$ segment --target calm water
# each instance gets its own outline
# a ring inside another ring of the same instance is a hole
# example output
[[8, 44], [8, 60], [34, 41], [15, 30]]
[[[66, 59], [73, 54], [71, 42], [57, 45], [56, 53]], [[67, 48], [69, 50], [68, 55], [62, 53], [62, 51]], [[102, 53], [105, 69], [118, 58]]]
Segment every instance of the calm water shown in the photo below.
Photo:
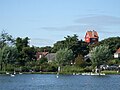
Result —
[[0, 90], [120, 90], [120, 75], [116, 75], [100, 76], [85, 76], [77, 75], [79, 76], [67, 75], [60, 75], [59, 78], [56, 78], [56, 75], [42, 74], [43, 75], [39, 74], [25, 74], [21, 75], [16, 75], [15, 77], [11, 77], [8, 75], [0, 75]]

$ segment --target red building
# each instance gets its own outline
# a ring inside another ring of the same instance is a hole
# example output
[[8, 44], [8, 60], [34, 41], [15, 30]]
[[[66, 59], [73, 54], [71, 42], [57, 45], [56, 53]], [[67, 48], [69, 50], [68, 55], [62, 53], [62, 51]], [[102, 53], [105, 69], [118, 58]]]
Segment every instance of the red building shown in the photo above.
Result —
[[87, 31], [85, 37], [85, 42], [92, 44], [93, 44], [97, 42], [98, 42], [99, 37], [97, 32], [93, 30], [94, 31]]

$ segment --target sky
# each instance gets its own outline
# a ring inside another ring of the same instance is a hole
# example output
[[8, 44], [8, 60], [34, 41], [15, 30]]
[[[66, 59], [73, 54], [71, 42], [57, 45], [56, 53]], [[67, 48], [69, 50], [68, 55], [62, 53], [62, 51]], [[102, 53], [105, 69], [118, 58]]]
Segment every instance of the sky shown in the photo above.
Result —
[[25, 37], [29, 37], [30, 39], [30, 43], [31, 47], [32, 45], [40, 47], [45, 46], [53, 46], [54, 43], [58, 41], [62, 40], [68, 35], [72, 36], [76, 33], [79, 37], [79, 39], [83, 39], [84, 41], [84, 38], [86, 31], [92, 30], [96, 30], [98, 32], [99, 36], [99, 40], [102, 40], [109, 37], [113, 37], [120, 36], [120, 0], [0, 0], [0, 32], [3, 30], [10, 34], [15, 38], [20, 37], [24, 38]]

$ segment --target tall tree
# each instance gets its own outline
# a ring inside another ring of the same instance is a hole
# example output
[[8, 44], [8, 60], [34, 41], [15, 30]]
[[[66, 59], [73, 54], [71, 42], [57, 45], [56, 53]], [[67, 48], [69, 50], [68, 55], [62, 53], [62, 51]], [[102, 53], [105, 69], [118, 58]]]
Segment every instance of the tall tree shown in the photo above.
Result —
[[70, 48], [73, 52], [75, 59], [78, 55], [82, 55], [83, 56], [88, 54], [89, 52], [89, 48], [87, 43], [81, 40], [79, 41], [75, 44], [70, 47]]
[[59, 41], [58, 42], [54, 44], [53, 49], [52, 51], [55, 52], [60, 51], [58, 50], [67, 48], [69, 49], [70, 48], [78, 42], [78, 37], [75, 33], [73, 36], [69, 36], [69, 34], [67, 37], [63, 37], [65, 38], [65, 40]]
[[109, 49], [112, 54], [116, 52], [116, 51], [120, 46], [120, 37], [112, 37], [105, 39], [100, 42], [100, 45], [108, 45], [109, 47]]
[[14, 40], [12, 36], [7, 33], [3, 30], [0, 35], [0, 48], [2, 48], [6, 45], [14, 45], [15, 40]]
[[70, 50], [67, 48], [63, 49], [62, 49], [58, 51], [57, 50], [56, 57], [56, 61], [58, 62], [59, 66], [70, 64], [73, 59], [73, 54], [72, 50]]
[[99, 66], [102, 64], [105, 64], [109, 59], [111, 57], [111, 53], [110, 52], [109, 47], [104, 45], [105, 46], [99, 45], [101, 46], [95, 46], [97, 47], [93, 48], [94, 49], [90, 51], [92, 63], [93, 67], [97, 66], [99, 70]]
[[[18, 51], [20, 53], [18, 54], [18, 61], [17, 61], [20, 65], [25, 65], [25, 64], [29, 58], [30, 61], [32, 55], [31, 56], [29, 54], [32, 53], [30, 52], [29, 39], [28, 37], [25, 37], [25, 38], [20, 38], [19, 36], [16, 40], [16, 42], [15, 44]], [[29, 55], [30, 57], [27, 56]], [[29, 54], [28, 53], [29, 53]]]
[[28, 62], [34, 60], [36, 60], [36, 49], [33, 47], [24, 47], [22, 51], [23, 51], [24, 55], [24, 59]]
[[1, 70], [2, 70], [4, 64], [4, 68], [6, 68], [7, 64], [13, 64], [14, 66], [14, 64], [17, 59], [17, 55], [18, 53], [16, 48], [15, 47], [11, 47], [6, 45], [7, 46], [5, 46], [1, 49], [0, 50], [0, 58]]

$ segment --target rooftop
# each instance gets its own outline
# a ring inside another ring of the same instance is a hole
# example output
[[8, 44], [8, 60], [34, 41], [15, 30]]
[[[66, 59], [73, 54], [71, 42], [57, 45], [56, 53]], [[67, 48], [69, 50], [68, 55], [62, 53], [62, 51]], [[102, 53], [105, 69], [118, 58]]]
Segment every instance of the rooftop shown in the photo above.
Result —
[[116, 53], [120, 53], [120, 48], [118, 49], [117, 49]]
[[86, 35], [89, 35], [89, 38], [98, 38], [98, 33], [97, 32], [93, 30], [94, 31], [87, 31]]

